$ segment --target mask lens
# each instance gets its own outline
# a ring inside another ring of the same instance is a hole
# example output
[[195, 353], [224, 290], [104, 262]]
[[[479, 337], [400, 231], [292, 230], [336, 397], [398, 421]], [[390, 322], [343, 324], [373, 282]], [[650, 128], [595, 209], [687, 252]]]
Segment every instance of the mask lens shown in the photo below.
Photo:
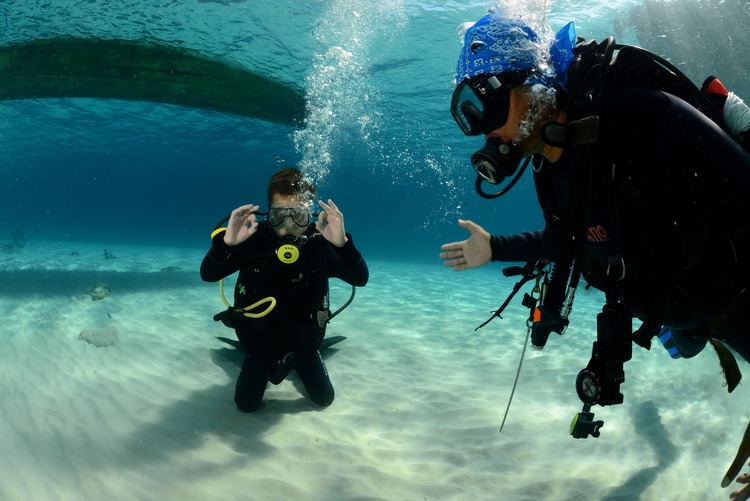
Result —
[[311, 218], [311, 214], [308, 209], [300, 208], [289, 208], [290, 214], [295, 224], [301, 227], [307, 226], [309, 223]]
[[276, 227], [280, 225], [284, 222], [284, 215], [282, 209], [276, 208], [269, 208], [267, 212], [266, 219], [269, 225], [273, 227]]
[[451, 104], [451, 114], [466, 136], [475, 135], [480, 134], [481, 123], [484, 112], [484, 104], [474, 92], [471, 86], [471, 82], [467, 79], [462, 82], [454, 91]]
[[479, 79], [467, 79], [460, 83], [453, 94], [451, 105], [451, 112], [454, 119], [465, 134], [470, 136], [475, 135], [486, 134], [503, 126], [507, 120], [510, 101], [510, 93], [508, 87], [500, 82], [496, 76]]
[[307, 226], [310, 222], [311, 218], [311, 213], [309, 209], [296, 207], [272, 207], [268, 209], [266, 219], [268, 223], [271, 227], [277, 227], [283, 224], [286, 218], [291, 218], [294, 223], [298, 226], [303, 227]]

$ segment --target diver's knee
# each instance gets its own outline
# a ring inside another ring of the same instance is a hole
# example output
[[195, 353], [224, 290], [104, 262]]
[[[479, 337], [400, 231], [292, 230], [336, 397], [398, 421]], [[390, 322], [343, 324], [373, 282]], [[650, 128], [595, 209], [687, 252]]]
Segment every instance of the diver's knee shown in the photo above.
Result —
[[317, 405], [324, 408], [329, 406], [333, 403], [335, 396], [334, 390], [324, 394], [318, 395], [311, 395], [311, 400]]
[[238, 409], [239, 410], [244, 413], [250, 413], [254, 412], [260, 408], [262, 403], [262, 398], [248, 398], [245, 396], [235, 394], [235, 402]]
[[248, 400], [243, 400], [235, 398], [233, 403], [237, 404], [237, 408], [242, 412], [248, 413], [257, 411], [263, 401], [251, 402], [246, 401]]

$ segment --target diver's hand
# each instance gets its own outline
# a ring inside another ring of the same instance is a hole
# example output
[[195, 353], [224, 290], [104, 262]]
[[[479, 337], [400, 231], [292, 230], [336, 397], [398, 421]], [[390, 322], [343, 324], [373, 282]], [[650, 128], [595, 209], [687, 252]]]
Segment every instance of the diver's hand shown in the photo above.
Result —
[[[730, 495], [730, 499], [738, 501], [745, 501], [750, 499], [750, 485], [746, 485], [739, 489], [733, 491]], [[750, 483], [750, 474], [745, 473], [737, 476], [736, 482], [744, 484]]]
[[327, 204], [322, 201], [317, 202], [322, 209], [315, 224], [316, 228], [323, 236], [327, 240], [337, 247], [342, 247], [348, 240], [345, 233], [344, 222], [344, 216], [332, 200], [330, 198]]
[[445, 244], [441, 246], [441, 250], [449, 252], [442, 252], [439, 257], [446, 260], [444, 266], [449, 267], [453, 267], [455, 271], [461, 271], [466, 269], [479, 267], [488, 263], [491, 259], [490, 234], [481, 227], [471, 221], [458, 219], [458, 224], [463, 228], [467, 229], [471, 234], [470, 238], [464, 241]]
[[[742, 474], [738, 476], [743, 466], [750, 456], [750, 422], [746, 429], [737, 453], [725, 476], [722, 481], [721, 486], [726, 488], [735, 478], [738, 483], [746, 484], [750, 483], [750, 474]], [[730, 499], [740, 501], [744, 501], [750, 499], [750, 485], [745, 486], [730, 493]]]
[[238, 208], [233, 211], [228, 222], [226, 231], [224, 233], [224, 241], [227, 245], [232, 246], [238, 245], [246, 240], [257, 231], [258, 224], [255, 215], [255, 211], [259, 210], [260, 206], [250, 204]]

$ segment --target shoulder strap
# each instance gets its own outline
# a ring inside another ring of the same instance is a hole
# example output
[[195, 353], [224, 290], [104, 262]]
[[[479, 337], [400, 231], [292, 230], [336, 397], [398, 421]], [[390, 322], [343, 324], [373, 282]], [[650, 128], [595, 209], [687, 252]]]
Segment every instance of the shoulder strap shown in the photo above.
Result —
[[575, 110], [578, 116], [570, 116], [573, 121], [597, 113], [602, 95], [612, 88], [637, 87], [663, 91], [681, 98], [703, 113], [724, 128], [724, 123], [705, 93], [682, 72], [670, 62], [654, 53], [637, 46], [615, 43], [614, 38], [610, 37], [601, 43], [580, 38], [573, 51], [574, 58], [569, 67], [567, 78], [567, 85], [571, 108]]

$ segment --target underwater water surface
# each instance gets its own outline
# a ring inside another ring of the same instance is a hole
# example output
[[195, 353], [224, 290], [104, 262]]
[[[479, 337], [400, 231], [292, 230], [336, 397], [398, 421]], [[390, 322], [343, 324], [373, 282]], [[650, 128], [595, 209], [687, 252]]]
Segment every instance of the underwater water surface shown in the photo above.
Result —
[[[492, 2], [386, 0], [249, 2], [245, 1], [150, 1], [108, 2], [61, 0], [40, 3], [6, 0], [1, 3], [0, 44], [14, 44], [41, 38], [76, 37], [145, 40], [190, 49], [243, 66], [282, 83], [299, 87], [309, 98], [305, 130], [250, 118], [156, 103], [83, 99], [40, 99], [0, 102], [1, 166], [0, 228], [7, 234], [20, 227], [29, 237], [143, 242], [155, 245], [203, 246], [214, 224], [238, 204], [263, 201], [266, 178], [281, 165], [299, 165], [316, 177], [322, 197], [337, 199], [364, 250], [385, 258], [433, 260], [437, 244], [462, 235], [454, 223], [458, 217], [471, 218], [501, 234], [536, 228], [542, 224], [530, 176], [500, 200], [486, 201], [475, 195], [468, 157], [482, 144], [480, 139], [463, 137], [448, 112], [459, 42], [457, 25], [481, 17]], [[600, 2], [599, 1], [508, 1], [506, 8], [533, 16], [555, 31], [573, 19], [580, 35], [600, 40], [612, 34], [622, 43], [636, 43], [665, 56], [696, 81], [715, 73], [739, 95], [750, 93], [747, 41], [742, 24], [748, 15], [747, 4], [704, 0]]]

